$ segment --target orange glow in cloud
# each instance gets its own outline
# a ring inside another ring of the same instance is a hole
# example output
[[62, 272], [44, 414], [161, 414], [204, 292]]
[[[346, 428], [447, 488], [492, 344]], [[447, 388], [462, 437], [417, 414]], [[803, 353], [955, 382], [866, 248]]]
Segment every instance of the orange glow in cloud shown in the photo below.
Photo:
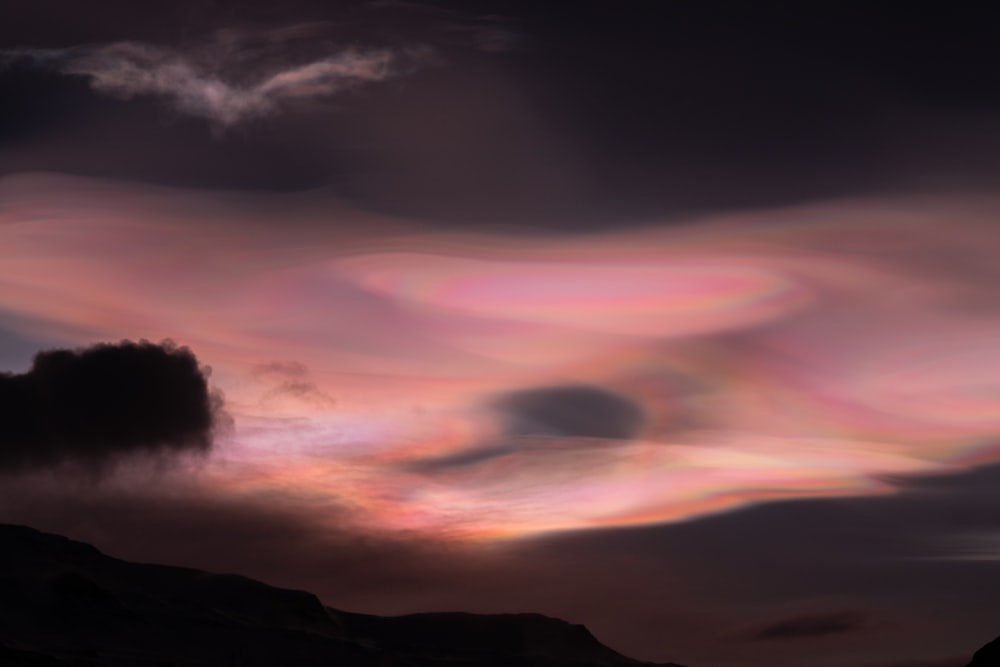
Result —
[[[705, 221], [695, 224], [572, 237], [421, 233], [403, 221], [383, 220], [313, 196], [196, 193], [41, 175], [23, 175], [0, 180], [0, 304], [3, 325], [24, 337], [70, 345], [125, 338], [176, 339], [209, 365], [235, 419], [235, 429], [201, 473], [222, 493], [274, 494], [320, 515], [325, 507], [347, 508], [362, 524], [471, 538], [519, 537], [546, 531], [676, 520], [774, 498], [890, 492], [878, 479], [888, 474], [929, 473], [1000, 458], [1000, 355], [996, 350], [1000, 311], [988, 249], [998, 247], [998, 203], [855, 201]], [[635, 439], [510, 433], [493, 401], [506, 392], [580, 384], [602, 387], [640, 406], [646, 417]]]

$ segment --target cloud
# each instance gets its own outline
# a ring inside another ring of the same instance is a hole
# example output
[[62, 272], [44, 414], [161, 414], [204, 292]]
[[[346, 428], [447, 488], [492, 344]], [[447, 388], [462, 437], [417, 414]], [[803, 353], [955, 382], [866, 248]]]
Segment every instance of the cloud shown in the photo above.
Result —
[[328, 393], [320, 389], [311, 378], [308, 368], [302, 363], [291, 361], [273, 361], [255, 366], [250, 373], [254, 379], [263, 383], [268, 387], [261, 399], [261, 403], [266, 405], [273, 410], [282, 402], [290, 402], [315, 408], [332, 408], [337, 403]]
[[211, 119], [226, 125], [269, 114], [288, 101], [327, 96], [362, 83], [382, 80], [388, 76], [391, 57], [388, 51], [345, 51], [323, 59], [275, 71], [251, 83], [243, 85], [226, 80], [224, 73], [214, 72], [176, 52], [141, 43], [119, 43], [100, 48], [70, 59], [64, 69], [67, 73], [88, 77], [94, 90], [125, 98], [146, 94], [165, 96], [182, 112]]
[[[123, 42], [68, 49], [18, 49], [0, 54], [3, 63], [26, 62], [39, 67], [55, 67], [64, 74], [85, 77], [95, 91], [124, 99], [147, 95], [166, 98], [176, 110], [189, 115], [206, 118], [226, 127], [275, 113], [292, 102], [323, 98], [366, 84], [381, 81], [402, 71], [400, 60], [419, 56], [419, 50], [393, 52], [387, 49], [349, 48], [294, 64], [279, 61], [273, 48], [262, 51], [237, 31], [218, 32], [215, 40], [204, 48], [186, 51], [140, 42]], [[271, 35], [272, 40], [299, 37], [302, 30], [289, 30], [287, 34]], [[253, 37], [259, 43], [260, 34]]]
[[589, 439], [606, 440], [630, 440], [638, 435], [646, 420], [644, 410], [629, 398], [595, 386], [581, 385], [568, 385], [520, 389], [504, 393], [490, 403], [490, 407], [498, 413], [501, 433], [500, 442], [489, 440], [460, 450], [420, 458], [405, 463], [402, 468], [416, 472], [434, 473], [468, 469], [514, 454], [521, 454], [542, 448], [564, 449], [582, 446], [574, 439], [583, 438], [583, 447]]
[[636, 436], [644, 421], [643, 410], [627, 398], [597, 387], [585, 386], [556, 386], [513, 391], [497, 400], [496, 406], [504, 416], [509, 433], [516, 436], [561, 436], [618, 439], [629, 439]]
[[59, 349], [40, 352], [34, 358], [31, 369], [23, 374], [0, 374], [0, 402], [7, 417], [0, 426], [0, 472], [52, 467], [67, 462], [100, 470], [123, 455], [138, 453], [204, 452], [211, 446], [214, 432], [221, 423], [221, 397], [208, 388], [208, 369], [200, 365], [191, 351], [168, 340], [161, 343], [123, 341], [116, 344], [99, 344], [76, 350]]
[[[978, 228], [966, 204], [879, 200], [831, 204], [678, 228], [630, 230], [597, 236], [508, 238], [476, 232], [427, 234], [416, 226], [355, 211], [320, 192], [287, 195], [196, 192], [45, 175], [21, 175], [2, 179], [0, 292], [10, 333], [67, 347], [129, 335], [151, 339], [167, 329], [211, 362], [238, 427], [225, 455], [234, 467], [219, 467], [219, 486], [288, 494], [344, 497], [373, 524], [491, 540], [573, 528], [679, 521], [776, 498], [888, 493], [898, 487], [883, 476], [947, 470], [996, 457], [1000, 364], [991, 351], [1000, 319], [994, 311], [970, 315], [949, 309], [955, 291], [987, 293], [991, 284], [960, 273], [947, 282], [920, 272], [925, 249], [951, 238], [959, 249], [996, 247], [997, 229]], [[631, 423], [624, 412], [582, 386], [623, 398], [641, 410], [641, 423]], [[842, 548], [819, 533], [795, 550], [824, 546], [820, 559]], [[719, 550], [748, 560], [759, 541]], [[822, 520], [795, 531], [825, 528]]]
[[754, 639], [759, 640], [778, 640], [808, 638], [855, 631], [863, 625], [863, 617], [856, 612], [845, 611], [800, 616], [783, 620], [763, 628], [755, 634]]

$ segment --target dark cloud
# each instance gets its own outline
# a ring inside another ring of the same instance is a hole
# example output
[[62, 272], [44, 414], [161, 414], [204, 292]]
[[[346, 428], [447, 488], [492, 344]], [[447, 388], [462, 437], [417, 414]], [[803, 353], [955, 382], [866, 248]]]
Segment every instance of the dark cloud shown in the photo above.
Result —
[[506, 422], [509, 434], [515, 436], [561, 436], [615, 439], [627, 439], [635, 437], [643, 425], [645, 417], [642, 409], [633, 402], [618, 394], [596, 387], [582, 385], [549, 387], [529, 389], [508, 393], [494, 403]]
[[135, 453], [204, 452], [210, 447], [216, 428], [221, 425], [221, 396], [208, 388], [208, 369], [200, 365], [192, 352], [169, 341], [156, 344], [146, 341], [96, 345], [75, 350], [50, 350], [37, 353], [28, 373], [0, 375], [0, 470], [38, 469], [69, 462], [99, 471], [122, 456]]
[[526, 389], [505, 393], [494, 400], [490, 407], [498, 413], [506, 435], [500, 442], [485, 442], [469, 448], [439, 456], [426, 457], [405, 463], [403, 467], [414, 472], [431, 474], [469, 467], [522, 451], [526, 448], [550, 445], [552, 438], [591, 438], [599, 440], [627, 440], [637, 436], [644, 424], [646, 417], [641, 407], [622, 395], [598, 387], [583, 385], [569, 385]]
[[833, 612], [800, 616], [783, 620], [763, 628], [754, 634], [754, 640], [777, 640], [807, 638], [855, 631], [863, 626], [864, 618], [862, 614], [851, 611]]

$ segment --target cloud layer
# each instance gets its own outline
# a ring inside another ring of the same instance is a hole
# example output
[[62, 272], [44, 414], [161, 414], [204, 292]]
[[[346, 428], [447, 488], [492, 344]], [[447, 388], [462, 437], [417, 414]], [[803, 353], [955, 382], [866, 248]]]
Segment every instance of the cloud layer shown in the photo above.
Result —
[[364, 521], [384, 528], [486, 540], [563, 530], [681, 520], [772, 499], [893, 492], [888, 476], [940, 472], [995, 460], [1000, 424], [1000, 366], [992, 351], [1000, 320], [994, 287], [995, 201], [858, 200], [709, 221], [688, 228], [668, 227], [576, 237], [431, 233], [349, 209], [317, 193], [281, 197], [277, 209], [268, 195], [238, 197], [35, 175], [7, 178], [0, 186], [6, 206], [0, 218], [0, 290], [8, 330], [22, 338], [40, 336], [72, 346], [88, 341], [173, 335], [210, 363], [237, 425], [231, 445], [219, 454], [232, 464], [206, 470], [217, 489], [296, 496], [320, 518], [329, 504], [347, 502]]

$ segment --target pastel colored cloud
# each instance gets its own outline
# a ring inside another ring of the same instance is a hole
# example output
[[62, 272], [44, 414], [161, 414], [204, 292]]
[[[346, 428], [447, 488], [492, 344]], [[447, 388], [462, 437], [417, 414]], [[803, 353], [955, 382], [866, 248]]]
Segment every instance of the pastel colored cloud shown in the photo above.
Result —
[[[1000, 360], [992, 344], [1000, 328], [994, 283], [975, 268], [1000, 234], [991, 221], [1000, 206], [962, 202], [856, 201], [619, 233], [524, 238], [420, 231], [401, 221], [382, 220], [315, 195], [284, 196], [281, 221], [269, 219], [268, 208], [227, 196], [39, 175], [21, 175], [0, 181], [0, 304], [15, 335], [77, 345], [102, 340], [171, 337], [209, 364], [235, 421], [234, 433], [201, 472], [220, 493], [278, 495], [318, 517], [335, 505], [369, 526], [489, 540], [557, 530], [678, 520], [770, 499], [893, 492], [886, 476], [949, 471], [1000, 458]], [[575, 385], [616, 396], [637, 415], [625, 430], [513, 428], [503, 397]], [[965, 261], [943, 265], [931, 250], [944, 245]]]

